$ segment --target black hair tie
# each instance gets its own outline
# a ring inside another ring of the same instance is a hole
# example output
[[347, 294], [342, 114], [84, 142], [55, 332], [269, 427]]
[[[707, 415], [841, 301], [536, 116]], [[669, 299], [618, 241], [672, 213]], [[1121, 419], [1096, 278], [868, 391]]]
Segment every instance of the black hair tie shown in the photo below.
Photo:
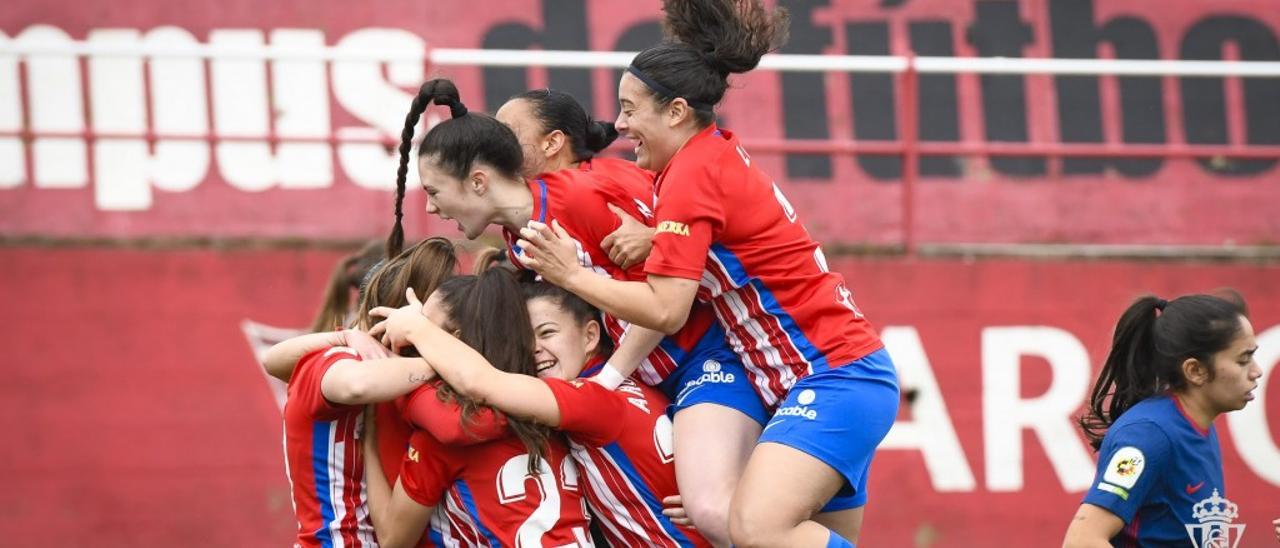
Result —
[[467, 115], [468, 111], [464, 104], [459, 100], [450, 98], [447, 103], [448, 108], [449, 107], [452, 118], [458, 118]]
[[704, 51], [698, 51], [698, 54], [705, 65], [706, 65], [718, 74], [722, 76], [727, 76], [730, 72], [718, 58], [714, 54], [714, 49], [710, 52]]
[[1162, 298], [1156, 298], [1155, 307], [1158, 310], [1162, 311], [1167, 307], [1168, 301]]

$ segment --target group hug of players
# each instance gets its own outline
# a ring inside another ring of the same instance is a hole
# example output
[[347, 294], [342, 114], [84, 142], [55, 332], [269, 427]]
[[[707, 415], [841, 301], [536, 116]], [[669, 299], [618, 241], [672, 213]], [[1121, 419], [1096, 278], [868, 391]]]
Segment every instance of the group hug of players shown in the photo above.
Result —
[[[709, 546], [854, 546], [862, 525], [871, 457], [898, 415], [899, 391], [894, 365], [877, 335], [771, 178], [757, 167], [732, 132], [715, 125], [714, 107], [725, 96], [728, 75], [748, 71], [786, 38], [786, 12], [765, 10], [757, 0], [667, 0], [664, 4], [666, 41], [637, 55], [618, 84], [619, 116], [614, 124], [593, 122], [573, 97], [550, 89], [523, 92], [490, 116], [468, 111], [449, 80], [427, 81], [413, 100], [402, 135], [394, 224], [383, 259], [365, 275], [348, 329], [300, 336], [272, 347], [264, 363], [269, 373], [289, 383], [285, 415], [286, 458], [301, 546]], [[1171, 302], [1143, 299], [1126, 312], [1096, 391], [1085, 431], [1101, 449], [1099, 474], [1067, 536], [1071, 539], [1163, 538], [1171, 524], [1133, 516], [1167, 493], [1155, 486], [1189, 475], [1224, 494], [1220, 461], [1177, 454], [1216, 445], [1212, 417], [1243, 406], [1260, 373], [1250, 357], [1255, 347], [1241, 300], [1189, 295]], [[505, 263], [462, 276], [452, 243], [432, 237], [405, 248], [401, 219], [414, 131], [430, 105], [447, 106], [451, 115], [423, 136], [415, 157], [429, 213], [454, 222], [469, 240], [498, 225], [507, 239], [507, 253], [483, 263]], [[634, 144], [636, 162], [593, 157], [621, 133]], [[1136, 451], [1146, 463], [1118, 481], [1106, 466]], [[1170, 499], [1167, 521], [1191, 514], [1190, 504]]]

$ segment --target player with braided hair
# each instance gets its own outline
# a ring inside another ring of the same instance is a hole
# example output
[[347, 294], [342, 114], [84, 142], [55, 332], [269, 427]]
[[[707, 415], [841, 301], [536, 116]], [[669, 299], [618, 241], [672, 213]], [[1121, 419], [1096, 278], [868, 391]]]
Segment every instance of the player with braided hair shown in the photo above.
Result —
[[572, 251], [557, 228], [534, 225], [522, 231], [531, 266], [550, 281], [569, 289], [603, 310], [638, 325], [667, 332], [680, 328], [694, 299], [711, 304], [762, 400], [776, 411], [751, 453], [729, 511], [732, 542], [739, 546], [849, 546], [856, 541], [867, 497], [866, 484], [873, 452], [893, 424], [899, 401], [896, 371], [876, 332], [855, 304], [842, 276], [829, 271], [824, 255], [774, 181], [752, 159], [733, 133], [716, 126], [714, 107], [725, 97], [729, 75], [751, 70], [787, 37], [786, 12], [766, 10], [758, 0], [665, 0], [667, 42], [638, 53], [619, 82], [620, 114], [614, 126], [634, 143], [638, 166], [658, 172], [653, 249], [645, 264], [646, 282], [625, 282], [590, 276], [572, 260]]
[[[632, 168], [601, 173], [594, 170], [564, 169], [540, 174], [526, 181], [520, 173], [526, 165], [517, 135], [499, 121], [479, 114], [466, 114], [437, 124], [424, 138], [419, 150], [419, 167], [424, 189], [428, 194], [427, 212], [445, 219], [453, 219], [468, 238], [475, 238], [490, 224], [503, 227], [513, 256], [519, 253], [515, 232], [531, 221], [562, 222], [575, 250], [573, 259], [596, 275], [624, 280], [644, 279], [638, 266], [626, 271], [610, 260], [601, 243], [620, 226], [620, 217], [610, 212], [612, 207], [634, 218], [642, 218], [652, 203], [652, 188], [645, 172]], [[619, 343], [617, 351], [595, 379], [612, 388], [635, 372], [637, 380], [660, 389], [674, 404], [676, 470], [685, 506], [718, 508], [722, 524], [727, 524], [728, 502], [748, 454], [767, 418], [762, 402], [747, 382], [747, 374], [728, 344], [709, 307], [688, 302], [690, 322], [666, 336], [656, 331], [631, 327], [612, 316], [605, 316], [606, 329]], [[728, 544], [727, 525], [705, 527], [695, 522], [714, 544]], [[444, 99], [447, 105], [458, 100], [453, 97]]]

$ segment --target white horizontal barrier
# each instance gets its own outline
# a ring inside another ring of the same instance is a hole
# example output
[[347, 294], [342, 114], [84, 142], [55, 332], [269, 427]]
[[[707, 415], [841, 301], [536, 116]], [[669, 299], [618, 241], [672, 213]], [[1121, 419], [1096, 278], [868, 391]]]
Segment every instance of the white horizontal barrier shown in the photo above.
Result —
[[[4, 39], [0, 44], [0, 56], [74, 56], [291, 60], [421, 62], [445, 66], [489, 66], [577, 68], [622, 68], [628, 65], [637, 52], [474, 49], [429, 49], [422, 51], [391, 51], [329, 47], [307, 48], [272, 46], [250, 47], [204, 44], [182, 47], [164, 47], [99, 43], [82, 41], [50, 44], [23, 44]], [[913, 67], [920, 73], [1029, 74], [1224, 77], [1280, 77], [1280, 61], [1220, 61], [966, 57], [933, 57], [770, 54], [764, 57], [759, 69], [786, 72], [865, 72], [898, 73]]]

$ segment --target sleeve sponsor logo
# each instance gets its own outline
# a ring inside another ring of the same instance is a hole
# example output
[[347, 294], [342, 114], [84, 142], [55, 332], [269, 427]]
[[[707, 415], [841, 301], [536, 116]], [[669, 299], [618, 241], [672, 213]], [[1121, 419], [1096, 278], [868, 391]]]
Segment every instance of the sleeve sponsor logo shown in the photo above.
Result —
[[662, 221], [657, 226], [655, 234], [658, 234], [666, 232], [682, 236], [689, 236], [689, 229], [686, 224], [673, 221]]
[[1119, 449], [1113, 454], [1104, 474], [1103, 481], [1127, 489], [1132, 489], [1141, 475], [1145, 466], [1145, 458], [1141, 450], [1132, 446], [1127, 446]]

